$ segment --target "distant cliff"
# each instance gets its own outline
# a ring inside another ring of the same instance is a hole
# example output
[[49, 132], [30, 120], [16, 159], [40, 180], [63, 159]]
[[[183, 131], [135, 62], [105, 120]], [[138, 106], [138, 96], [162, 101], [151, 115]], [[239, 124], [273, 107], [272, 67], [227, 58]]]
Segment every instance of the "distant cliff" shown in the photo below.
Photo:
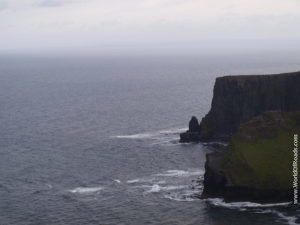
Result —
[[290, 112], [269, 111], [262, 114], [241, 125], [236, 133], [232, 138], [229, 146], [226, 151], [212, 153], [207, 155], [205, 169], [203, 197], [223, 197], [228, 200], [267, 201], [293, 201], [293, 179], [292, 175], [293, 151], [294, 148], [293, 143], [294, 134], [300, 134], [300, 111]]
[[274, 110], [290, 112], [291, 111], [300, 110], [300, 90], [299, 86], [300, 82], [300, 72], [294, 72], [296, 73], [291, 73], [272, 75], [260, 75], [226, 76], [217, 78], [215, 83], [212, 103], [210, 112], [201, 120], [198, 130], [195, 127], [194, 131], [189, 131], [180, 135], [182, 142], [189, 141], [206, 141], [220, 139], [226, 139], [236, 132], [240, 124], [248, 121], [252, 118], [266, 111]]

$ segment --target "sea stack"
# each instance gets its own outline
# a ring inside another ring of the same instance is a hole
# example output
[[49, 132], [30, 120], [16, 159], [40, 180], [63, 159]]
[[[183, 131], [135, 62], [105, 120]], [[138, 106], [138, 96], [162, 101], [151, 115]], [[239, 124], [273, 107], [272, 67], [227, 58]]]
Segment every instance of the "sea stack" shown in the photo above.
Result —
[[192, 117], [189, 123], [189, 130], [185, 132], [180, 134], [180, 141], [183, 142], [198, 142], [200, 139], [200, 135], [199, 137], [200, 131], [200, 126], [198, 120], [195, 116], [192, 116]]
[[200, 128], [198, 120], [195, 116], [192, 116], [192, 117], [189, 123], [189, 132], [199, 132], [200, 130]]

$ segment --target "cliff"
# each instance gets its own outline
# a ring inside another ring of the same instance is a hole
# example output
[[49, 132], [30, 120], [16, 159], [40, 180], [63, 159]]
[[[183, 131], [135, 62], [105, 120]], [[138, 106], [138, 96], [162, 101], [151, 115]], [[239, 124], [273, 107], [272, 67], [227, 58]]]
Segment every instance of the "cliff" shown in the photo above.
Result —
[[229, 146], [226, 151], [208, 154], [205, 166], [204, 187], [202, 197], [223, 197], [228, 200], [275, 201], [292, 201], [293, 197], [292, 185], [293, 185], [292, 169], [293, 155], [293, 140], [294, 134], [299, 134], [300, 130], [300, 111], [294, 112], [288, 112], [270, 111], [253, 118], [239, 127], [238, 131], [232, 138]]
[[300, 103], [299, 99], [300, 93], [300, 72], [294, 72], [296, 73], [291, 73], [272, 75], [260, 75], [226, 76], [217, 78], [215, 84], [211, 109], [201, 122], [197, 132], [188, 131], [180, 135], [181, 141], [183, 142], [196, 141], [208, 141], [220, 139], [227, 139], [236, 132], [240, 124], [248, 121], [252, 118], [266, 111], [274, 110], [290, 112], [291, 111], [300, 110]]

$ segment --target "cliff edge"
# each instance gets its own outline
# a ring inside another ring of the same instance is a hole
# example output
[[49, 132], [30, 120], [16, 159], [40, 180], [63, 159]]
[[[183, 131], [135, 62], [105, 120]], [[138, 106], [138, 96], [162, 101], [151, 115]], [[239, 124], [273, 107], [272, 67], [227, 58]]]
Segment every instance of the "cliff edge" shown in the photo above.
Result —
[[207, 141], [227, 139], [228, 140], [237, 130], [240, 124], [248, 121], [252, 118], [266, 111], [278, 110], [286, 112], [300, 110], [300, 103], [299, 99], [300, 95], [300, 90], [299, 86], [300, 82], [300, 72], [293, 72], [295, 73], [290, 73], [271, 75], [254, 75], [226, 76], [217, 78], [215, 83], [211, 108], [207, 115], [203, 118], [197, 131], [188, 131], [180, 135], [181, 142], [200, 141]]

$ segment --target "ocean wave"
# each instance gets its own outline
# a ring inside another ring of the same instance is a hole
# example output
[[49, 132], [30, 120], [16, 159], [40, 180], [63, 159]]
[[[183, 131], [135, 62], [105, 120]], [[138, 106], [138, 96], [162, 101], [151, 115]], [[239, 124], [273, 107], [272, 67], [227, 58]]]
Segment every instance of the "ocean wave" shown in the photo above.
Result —
[[130, 184], [133, 183], [137, 183], [141, 181], [140, 179], [135, 179], [131, 180], [129, 180], [126, 182]]
[[172, 135], [178, 135], [178, 134], [187, 130], [187, 128], [174, 128], [170, 129], [157, 131], [140, 133], [136, 134], [128, 135], [121, 135], [111, 136], [112, 138], [129, 139], [158, 139], [161, 137]]
[[[135, 189], [142, 189], [144, 194], [153, 194], [157, 193], [163, 198], [175, 201], [192, 201], [199, 200], [199, 192], [200, 194], [203, 187], [202, 183], [200, 182], [203, 178], [204, 170], [195, 169], [177, 170], [173, 170], [167, 170], [160, 173], [150, 175], [146, 177], [128, 180], [129, 181], [125, 182]], [[188, 180], [190, 180], [191, 184], [187, 185]]]
[[200, 200], [199, 195], [199, 190], [185, 190], [182, 192], [174, 192], [165, 194], [164, 197], [167, 199], [175, 201], [186, 201], [188, 202]]
[[212, 198], [207, 200], [209, 203], [215, 206], [227, 208], [234, 209], [253, 208], [266, 208], [284, 206], [289, 206], [291, 203], [292, 202], [274, 203], [264, 203], [246, 202], [225, 202], [224, 199], [218, 198]]
[[181, 143], [179, 140], [178, 136], [177, 136], [173, 138], [163, 138], [159, 139], [152, 143], [152, 145], [155, 145], [153, 146], [158, 145], [167, 146], [182, 145], [186, 145], [191, 143]]
[[300, 223], [297, 223], [297, 219], [299, 219], [295, 216], [292, 216], [284, 214], [284, 213], [274, 209], [264, 209], [260, 211], [255, 212], [258, 213], [262, 213], [269, 214], [267, 213], [274, 214], [278, 217], [280, 218], [280, 220], [287, 222], [288, 225], [299, 225]]
[[129, 184], [140, 183], [150, 183], [155, 182], [153, 183], [163, 182], [165, 183], [166, 181], [165, 180], [161, 180], [162, 177], [165, 177], [165, 179], [172, 179], [172, 177], [178, 178], [182, 177], [183, 178], [195, 176], [202, 176], [204, 175], [204, 171], [203, 170], [195, 169], [190, 169], [186, 170], [168, 170], [164, 172], [150, 175], [149, 177], [138, 178], [125, 181]]
[[171, 179], [173, 177], [180, 178], [180, 177], [184, 178], [194, 176], [200, 176], [204, 175], [204, 171], [202, 170], [194, 169], [191, 169], [187, 170], [168, 170], [164, 172], [151, 175], [148, 177], [134, 179], [128, 180], [125, 182], [129, 184], [140, 183], [150, 183], [154, 182], [156, 183], [161, 182], [166, 182], [165, 180], [161, 180], [161, 177], [167, 177]]
[[126, 183], [130, 184], [139, 183], [151, 183], [156, 180], [155, 179], [154, 177], [144, 177], [146, 178], [142, 178], [134, 179], [126, 181]]
[[117, 183], [121, 183], [121, 181], [117, 179], [115, 179], [113, 180]]
[[140, 134], [127, 135], [123, 135], [111, 136], [115, 138], [126, 139], [140, 139], [149, 138], [153, 137], [153, 134], [149, 133], [144, 133]]
[[155, 193], [163, 191], [169, 191], [183, 189], [189, 187], [186, 185], [179, 185], [161, 186], [157, 184], [155, 184], [151, 186], [144, 185], [141, 187], [151, 188], [144, 193]]
[[104, 189], [103, 187], [77, 187], [77, 188], [69, 190], [69, 192], [74, 193], [83, 194], [87, 194], [96, 193]]
[[164, 173], [159, 173], [154, 175], [156, 176], [160, 176], [171, 177], [184, 177], [195, 176], [199, 176], [204, 174], [204, 171], [202, 170], [192, 170], [188, 171], [182, 170], [168, 170]]
[[280, 212], [281, 209], [284, 209], [292, 205], [292, 202], [270, 203], [266, 203], [244, 202], [232, 202], [228, 203], [223, 200], [225, 199], [217, 198], [211, 198], [213, 199], [208, 199], [207, 202], [208, 202], [214, 206], [219, 207], [238, 210], [241, 211], [249, 211], [255, 213], [269, 214], [273, 214], [277, 216], [281, 221], [285, 221], [288, 225], [300, 225], [300, 223], [296, 223], [299, 218], [293, 215], [288, 215], [284, 212]]
[[186, 128], [174, 128], [166, 130], [162, 130], [158, 132], [161, 134], [166, 134], [164, 135], [174, 134], [178, 134], [184, 132], [188, 130], [188, 128], [184, 127]]

